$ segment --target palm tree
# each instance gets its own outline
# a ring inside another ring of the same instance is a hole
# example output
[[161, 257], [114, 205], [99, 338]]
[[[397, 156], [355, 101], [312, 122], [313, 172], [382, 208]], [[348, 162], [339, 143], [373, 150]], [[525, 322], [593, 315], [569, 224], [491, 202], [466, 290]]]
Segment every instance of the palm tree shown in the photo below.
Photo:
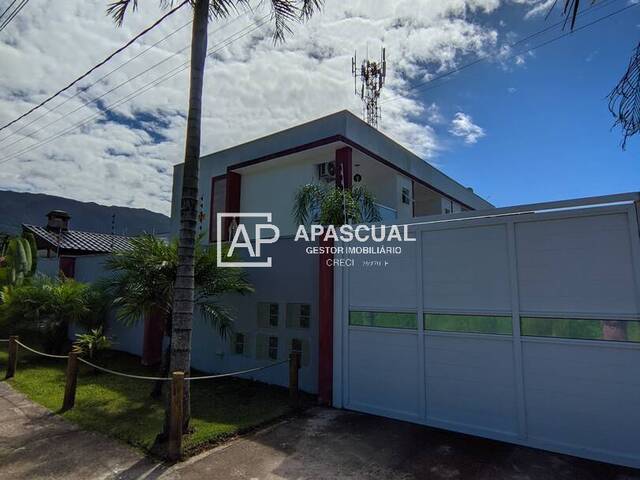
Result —
[[[105, 263], [106, 269], [114, 273], [114, 276], [104, 281], [112, 296], [117, 318], [127, 325], [133, 325], [152, 312], [161, 312], [165, 325], [164, 332], [169, 338], [169, 345], [163, 353], [159, 376], [167, 376], [169, 372], [169, 357], [173, 341], [171, 325], [175, 291], [174, 284], [179, 261], [177, 240], [169, 243], [149, 234], [132, 239], [132, 249], [112, 253]], [[222, 338], [226, 338], [233, 330], [233, 317], [231, 312], [219, 302], [220, 296], [226, 293], [249, 293], [253, 291], [242, 270], [235, 268], [218, 268], [216, 258], [216, 249], [204, 247], [198, 240], [195, 247], [194, 278], [195, 289], [194, 302], [202, 315], [211, 325], [215, 327]], [[164, 382], [159, 381], [155, 385], [151, 396], [159, 396]]]
[[0, 323], [7, 325], [14, 331], [21, 330], [41, 335], [45, 351], [52, 353], [62, 353], [63, 348], [68, 341], [68, 325], [77, 321], [90, 326], [99, 326], [106, 317], [105, 298], [100, 288], [71, 279], [46, 277], [42, 275], [36, 275], [30, 282], [19, 285], [4, 286], [0, 292]]
[[352, 223], [368, 223], [380, 221], [381, 217], [373, 195], [362, 186], [357, 186], [350, 189], [345, 189], [325, 184], [308, 184], [301, 187], [296, 193], [293, 210], [293, 216], [295, 221], [300, 224], [318, 224], [339, 226]]
[[[625, 149], [628, 138], [640, 132], [640, 42], [638, 42], [633, 52], [626, 71], [617, 84], [608, 95], [608, 107], [615, 120], [613, 126], [620, 126], [623, 133], [622, 148]], [[574, 29], [582, 0], [563, 0], [562, 13], [570, 24], [570, 29]], [[598, 0], [590, 0], [591, 5]], [[557, 0], [552, 7], [556, 6]]]
[[[188, 0], [193, 9], [193, 20], [191, 46], [189, 105], [188, 109], [185, 152], [181, 199], [180, 229], [178, 249], [178, 259], [175, 281], [172, 314], [172, 343], [170, 365], [171, 371], [190, 372], [192, 319], [194, 307], [194, 255], [196, 236], [202, 99], [205, 61], [207, 54], [207, 26], [210, 17], [214, 19], [226, 18], [236, 13], [239, 7], [248, 7], [251, 0]], [[270, 0], [274, 25], [274, 41], [283, 41], [286, 33], [291, 33], [290, 21], [309, 19], [322, 5], [322, 0]], [[136, 10], [138, 0], [117, 0], [109, 4], [107, 11], [118, 25], [122, 24], [129, 9]], [[187, 381], [184, 391], [185, 418], [184, 431], [188, 431], [188, 424], [190, 416], [190, 389]], [[174, 0], [159, 0], [162, 7], [171, 7]]]

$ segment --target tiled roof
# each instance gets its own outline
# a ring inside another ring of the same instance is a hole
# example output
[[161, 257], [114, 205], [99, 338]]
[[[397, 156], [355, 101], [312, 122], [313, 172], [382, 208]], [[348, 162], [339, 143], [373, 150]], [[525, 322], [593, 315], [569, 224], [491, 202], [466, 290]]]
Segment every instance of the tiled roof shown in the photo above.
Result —
[[57, 248], [59, 243], [60, 250], [70, 250], [99, 253], [106, 253], [118, 250], [128, 250], [131, 246], [130, 237], [100, 233], [77, 231], [71, 230], [63, 231], [59, 236], [57, 232], [52, 232], [41, 226], [27, 225], [23, 224], [23, 228], [31, 232], [36, 236], [52, 245], [52, 247]]

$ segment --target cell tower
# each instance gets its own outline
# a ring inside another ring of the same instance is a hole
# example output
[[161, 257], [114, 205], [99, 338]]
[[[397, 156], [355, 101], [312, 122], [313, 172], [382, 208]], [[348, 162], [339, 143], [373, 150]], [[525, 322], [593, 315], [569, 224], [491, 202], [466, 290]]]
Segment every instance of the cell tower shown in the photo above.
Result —
[[[354, 86], [355, 94], [360, 96], [363, 103], [363, 119], [376, 129], [378, 125], [378, 121], [381, 117], [381, 110], [378, 104], [380, 93], [385, 81], [386, 73], [386, 61], [385, 48], [381, 48], [380, 62], [371, 61], [368, 59], [363, 60], [359, 70], [357, 67], [357, 52], [352, 59], [352, 73], [354, 77]], [[357, 85], [359, 77], [361, 86], [359, 93]]]

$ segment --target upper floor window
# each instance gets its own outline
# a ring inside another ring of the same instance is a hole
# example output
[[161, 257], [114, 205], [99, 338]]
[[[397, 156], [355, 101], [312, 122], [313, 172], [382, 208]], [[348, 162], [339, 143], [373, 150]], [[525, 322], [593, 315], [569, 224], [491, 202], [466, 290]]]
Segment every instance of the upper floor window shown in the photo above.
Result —
[[410, 191], [408, 188], [404, 187], [402, 187], [402, 203], [405, 204], [409, 205], [411, 202], [411, 196]]

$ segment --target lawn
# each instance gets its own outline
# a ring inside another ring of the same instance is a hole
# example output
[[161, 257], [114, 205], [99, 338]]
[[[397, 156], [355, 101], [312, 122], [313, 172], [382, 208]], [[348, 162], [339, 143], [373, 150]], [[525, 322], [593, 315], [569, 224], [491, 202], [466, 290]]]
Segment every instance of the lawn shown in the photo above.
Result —
[[[79, 373], [75, 407], [64, 413], [63, 417], [87, 429], [101, 432], [147, 451], [151, 449], [156, 435], [161, 429], [163, 418], [163, 406], [161, 401], [151, 399], [149, 395], [154, 382], [126, 378], [104, 373], [96, 373], [93, 369], [81, 364]], [[206, 380], [192, 383], [192, 433], [184, 438], [185, 454], [193, 453], [206, 444], [213, 444], [233, 435], [250, 429], [278, 418], [290, 412], [288, 404], [288, 391], [283, 388], [236, 378], [226, 378], [218, 380]], [[63, 401], [66, 361], [37, 357], [20, 348], [16, 375], [8, 383], [38, 403], [58, 413]], [[139, 357], [120, 352], [107, 352], [101, 364], [111, 369], [134, 374], [156, 376], [155, 368], [141, 367]], [[7, 364], [6, 343], [0, 346], [0, 367], [3, 377]]]

